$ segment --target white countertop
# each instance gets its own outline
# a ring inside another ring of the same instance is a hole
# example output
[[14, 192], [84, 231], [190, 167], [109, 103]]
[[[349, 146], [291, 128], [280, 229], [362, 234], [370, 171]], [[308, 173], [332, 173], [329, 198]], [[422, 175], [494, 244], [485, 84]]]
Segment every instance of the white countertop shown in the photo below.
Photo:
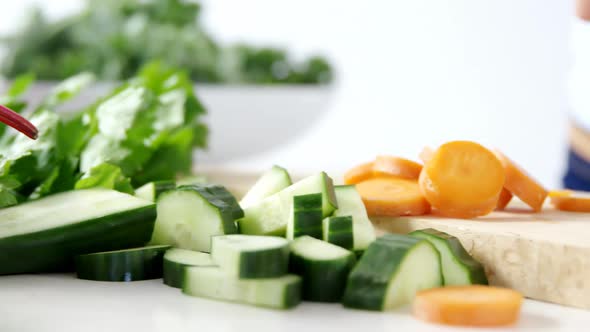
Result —
[[[338, 304], [303, 303], [291, 311], [279, 311], [189, 297], [157, 280], [123, 283], [96, 282], [75, 279], [72, 275], [48, 275], [0, 276], [0, 332], [43, 332], [47, 331], [74, 332], [117, 331], [165, 332], [188, 331], [279, 331], [283, 332], [320, 331], [401, 331], [467, 331], [472, 329], [445, 327], [423, 323], [414, 319], [407, 308], [389, 312], [371, 312], [347, 309]], [[536, 301], [526, 300], [519, 323], [515, 327], [500, 329], [484, 329], [481, 331], [584, 331], [590, 323], [590, 312]]]

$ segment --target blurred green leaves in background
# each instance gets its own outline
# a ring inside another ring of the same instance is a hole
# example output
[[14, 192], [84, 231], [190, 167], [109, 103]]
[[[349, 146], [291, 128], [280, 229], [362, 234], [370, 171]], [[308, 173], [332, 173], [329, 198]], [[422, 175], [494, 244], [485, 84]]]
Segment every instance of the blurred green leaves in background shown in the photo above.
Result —
[[60, 80], [84, 71], [93, 72], [100, 80], [123, 80], [134, 76], [143, 65], [153, 60], [158, 60], [162, 63], [186, 70], [193, 81], [213, 83], [257, 84], [291, 83], [296, 84], [318, 84], [329, 83], [332, 78], [332, 68], [324, 58], [315, 56], [299, 62], [293, 61], [285, 50], [272, 48], [259, 48], [242, 44], [225, 47], [216, 42], [203, 27], [199, 18], [201, 6], [197, 3], [180, 0], [87, 0], [86, 8], [81, 13], [51, 23], [39, 9], [35, 11], [24, 28], [16, 34], [2, 39], [7, 53], [2, 64], [2, 73], [11, 78], [23, 73], [31, 72], [40, 80]]

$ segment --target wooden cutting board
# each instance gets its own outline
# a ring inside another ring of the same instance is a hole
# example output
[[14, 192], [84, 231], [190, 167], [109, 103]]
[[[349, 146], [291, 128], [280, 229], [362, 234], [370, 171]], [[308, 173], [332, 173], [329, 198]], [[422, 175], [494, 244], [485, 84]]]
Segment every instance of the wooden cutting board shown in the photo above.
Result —
[[531, 213], [523, 209], [515, 209], [505, 212], [495, 212], [488, 216], [472, 220], [449, 219], [430, 216], [411, 218], [373, 218], [373, 223], [382, 232], [407, 233], [416, 229], [431, 228], [446, 232], [457, 237], [469, 253], [485, 266], [487, 275], [491, 284], [516, 289], [529, 298], [581, 308], [590, 309], [590, 214], [569, 213], [553, 210], [549, 210], [536, 214]]
[[[569, 213], [548, 209], [540, 213], [531, 213], [522, 203], [516, 202], [505, 212], [495, 212], [490, 215], [474, 220], [453, 219], [430, 216], [407, 218], [372, 218], [378, 232], [391, 232], [404, 234], [418, 229], [431, 228], [446, 232], [457, 237], [471, 255], [484, 264], [491, 285], [505, 286], [520, 291], [528, 298], [581, 308], [590, 309], [590, 213]], [[206, 173], [213, 182], [224, 184], [238, 196], [242, 195], [257, 180], [257, 175], [216, 170], [208, 170]]]

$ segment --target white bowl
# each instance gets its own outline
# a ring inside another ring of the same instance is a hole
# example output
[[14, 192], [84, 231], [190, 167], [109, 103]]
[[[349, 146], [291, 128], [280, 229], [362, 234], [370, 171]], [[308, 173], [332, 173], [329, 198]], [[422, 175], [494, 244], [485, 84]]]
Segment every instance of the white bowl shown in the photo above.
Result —
[[[196, 93], [208, 111], [205, 121], [210, 128], [209, 149], [198, 154], [198, 159], [207, 163], [219, 163], [268, 152], [305, 134], [327, 109], [331, 98], [331, 88], [324, 86], [308, 86], [286, 85], [262, 86], [199, 85], [194, 86]], [[60, 110], [67, 112], [77, 110], [109, 92], [114, 85], [113, 83], [99, 82], [88, 88], [73, 100], [64, 105]], [[33, 105], [37, 105], [55, 84], [51, 82], [41, 82], [33, 85], [27, 93], [27, 99]]]

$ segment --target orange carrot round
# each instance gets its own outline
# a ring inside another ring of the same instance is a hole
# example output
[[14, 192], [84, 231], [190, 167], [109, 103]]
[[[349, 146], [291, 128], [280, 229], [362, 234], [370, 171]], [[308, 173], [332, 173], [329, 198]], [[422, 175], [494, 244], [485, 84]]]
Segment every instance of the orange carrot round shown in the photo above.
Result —
[[508, 204], [509, 204], [513, 197], [513, 195], [510, 191], [505, 188], [503, 188], [498, 199], [497, 205], [496, 208], [498, 210], [504, 210]]
[[374, 162], [368, 162], [359, 165], [351, 169], [345, 173], [344, 178], [344, 183], [349, 185], [358, 183], [373, 177], [373, 168]]
[[486, 148], [476, 143], [468, 141], [455, 141], [444, 144], [432, 154], [432, 158], [425, 164], [419, 178], [420, 188], [423, 194], [433, 208], [436, 208], [438, 213], [445, 216], [461, 218], [471, 218], [488, 214], [496, 207], [499, 196], [504, 184], [505, 177], [502, 165], [496, 156]]
[[430, 212], [430, 205], [422, 195], [419, 188], [418, 184], [414, 181], [396, 178], [374, 178], [358, 183], [356, 187], [364, 203], [369, 215], [374, 216], [399, 216], [422, 215]]
[[540, 211], [547, 196], [547, 190], [539, 183], [529, 175], [521, 168], [511, 160], [499, 151], [494, 151], [501, 162], [505, 170], [505, 188], [528, 205], [535, 211]]
[[552, 204], [556, 209], [564, 211], [575, 212], [586, 212], [590, 213], [590, 196], [583, 196], [572, 191], [566, 190], [560, 191], [550, 191], [549, 196]]
[[377, 157], [373, 165], [374, 177], [394, 177], [412, 180], [417, 180], [422, 169], [422, 165], [410, 160], [398, 157], [381, 155]]
[[413, 313], [415, 317], [421, 320], [433, 323], [462, 326], [481, 327], [503, 326], [513, 324], [518, 320], [523, 299], [522, 295], [516, 291], [504, 288], [477, 285], [469, 286], [453, 286], [426, 290], [418, 292], [413, 303]]

